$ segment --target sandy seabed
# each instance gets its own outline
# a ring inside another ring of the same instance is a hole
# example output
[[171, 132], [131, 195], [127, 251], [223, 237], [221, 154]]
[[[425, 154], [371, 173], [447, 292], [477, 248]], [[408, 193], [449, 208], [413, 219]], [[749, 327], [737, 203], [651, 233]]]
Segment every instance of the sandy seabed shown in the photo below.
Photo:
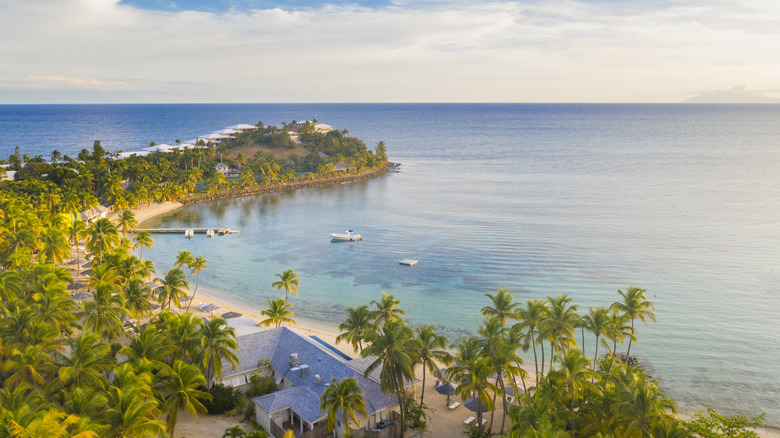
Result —
[[[435, 380], [427, 374], [423, 400], [432, 410], [427, 431], [422, 434], [417, 434], [412, 431], [407, 432], [407, 436], [450, 437], [466, 436], [463, 432], [465, 419], [477, 416], [462, 405], [453, 410], [448, 409], [447, 397], [435, 391]], [[241, 416], [218, 415], [220, 416], [200, 415], [197, 421], [183, 410], [179, 415], [175, 432], [175, 438], [202, 438], [221, 437], [226, 429], [239, 424], [247, 431], [252, 431], [252, 426], [241, 423]], [[231, 311], [240, 313], [256, 322], [263, 320], [259, 309], [253, 309], [231, 302], [228, 294], [223, 291], [210, 291], [199, 288], [189, 311], [200, 317], [212, 317]], [[347, 343], [336, 344], [337, 328], [320, 322], [295, 318], [298, 324], [285, 326], [303, 335], [315, 335], [337, 348], [349, 356], [356, 356], [356, 352]], [[153, 204], [132, 210], [139, 224], [154, 217], [177, 209], [183, 205], [177, 202], [151, 203]], [[501, 428], [502, 400], [497, 400], [492, 432], [497, 435]], [[759, 436], [766, 438], [780, 438], [780, 431], [773, 429], [759, 429]], [[200, 303], [216, 305], [220, 308], [213, 312], [202, 312], [199, 308]], [[422, 382], [414, 384], [414, 391], [418, 399], [422, 390]], [[450, 404], [459, 401], [456, 396], [450, 396]], [[509, 428], [511, 420], [507, 416], [505, 428]], [[422, 377], [422, 369], [418, 369], [416, 374]], [[689, 418], [684, 412], [680, 417]], [[485, 415], [489, 422], [490, 415]]]

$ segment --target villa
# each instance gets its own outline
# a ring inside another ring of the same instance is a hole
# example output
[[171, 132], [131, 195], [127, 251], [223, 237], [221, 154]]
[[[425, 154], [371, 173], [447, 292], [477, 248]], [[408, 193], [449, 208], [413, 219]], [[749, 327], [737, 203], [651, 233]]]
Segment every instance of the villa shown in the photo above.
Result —
[[[363, 373], [376, 358], [352, 359], [315, 337], [304, 337], [284, 327], [249, 334], [237, 337], [239, 365], [233, 370], [229, 362], [223, 362], [221, 383], [234, 387], [247, 385], [252, 374], [274, 377], [279, 391], [252, 399], [256, 412], [256, 420], [272, 437], [281, 438], [285, 431], [291, 429], [297, 438], [323, 438], [331, 435], [327, 433], [327, 412], [319, 411], [320, 397], [334, 377], [339, 381], [349, 377], [355, 378], [363, 390], [366, 416], [358, 414], [359, 425], [349, 424], [353, 437], [388, 438], [398, 436], [396, 421], [399, 414], [399, 407], [395, 395], [382, 393], [379, 382], [378, 370], [366, 379]], [[338, 419], [334, 431], [338, 437], [345, 433], [345, 425]]]

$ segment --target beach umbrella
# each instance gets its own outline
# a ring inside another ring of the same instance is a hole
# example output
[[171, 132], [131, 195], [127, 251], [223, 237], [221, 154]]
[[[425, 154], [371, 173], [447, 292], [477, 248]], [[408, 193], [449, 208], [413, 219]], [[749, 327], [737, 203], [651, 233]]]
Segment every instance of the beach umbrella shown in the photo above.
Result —
[[242, 316], [240, 313], [231, 311], [223, 314], [222, 313], [222, 318], [226, 319], [235, 318]]
[[83, 268], [90, 268], [92, 266], [92, 262], [90, 261], [87, 262], [82, 265]]
[[74, 259], [70, 261], [66, 264], [70, 265], [74, 265], [79, 263], [80, 262], [76, 259]]
[[81, 272], [81, 275], [89, 276], [93, 274], [93, 270], [92, 269], [88, 269], [86, 270]]
[[487, 412], [485, 405], [479, 398], [469, 398], [464, 402], [464, 406], [468, 409], [475, 412], [479, 411], [482, 412]]
[[445, 375], [448, 368], [442, 368], [434, 372], [434, 376], [441, 380], [446, 381], [447, 379]]
[[88, 298], [91, 297], [91, 294], [84, 292], [80, 292], [82, 293], [77, 293], [72, 296], [73, 299], [78, 300], [83, 300]]
[[449, 406], [450, 402], [450, 396], [455, 394], [455, 387], [451, 385], [448, 381], [445, 381], [445, 383], [440, 385], [435, 388], [437, 392], [443, 395], [447, 395], [447, 406]]
[[215, 310], [220, 309], [218, 308], [220, 307], [210, 303], [209, 304], [205, 304], [201, 303], [200, 307], [199, 305], [201, 311], [206, 312], [212, 312]]
[[74, 282], [74, 283], [66, 287], [68, 288], [65, 289], [70, 290], [76, 290], [84, 288], [86, 285], [86, 284], [78, 282]]

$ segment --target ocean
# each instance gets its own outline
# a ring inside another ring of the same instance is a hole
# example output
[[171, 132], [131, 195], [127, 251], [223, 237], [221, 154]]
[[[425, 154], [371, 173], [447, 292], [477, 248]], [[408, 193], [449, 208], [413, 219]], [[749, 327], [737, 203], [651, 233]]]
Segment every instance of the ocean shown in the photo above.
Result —
[[[369, 181], [188, 206], [145, 225], [231, 227], [241, 234], [214, 238], [155, 235], [154, 249], [143, 253], [156, 262], [158, 275], [172, 266], [179, 249], [208, 258], [211, 269], [201, 273], [201, 287], [220, 292], [249, 307], [260, 308], [281, 293], [271, 286], [276, 274], [290, 268], [300, 276], [300, 296], [290, 297], [296, 316], [335, 326], [344, 319], [344, 308], [372, 302], [385, 290], [400, 299], [410, 324], [433, 323], [452, 340], [474, 334], [481, 321], [480, 309], [489, 303], [484, 294], [507, 288], [521, 301], [568, 293], [584, 314], [590, 306], [607, 306], [631, 285], [642, 287], [655, 305], [659, 322], [640, 327], [632, 352], [684, 410], [694, 410], [706, 403], [724, 412], [766, 413], [769, 424], [780, 425], [780, 224], [780, 105], [510, 104], [207, 104], [189, 105], [0, 105], [0, 156], [7, 157], [18, 144], [23, 154], [49, 156], [53, 148], [73, 156], [99, 139], [108, 151], [139, 150], [149, 144], [188, 140], [241, 122], [274, 124], [315, 118], [363, 139], [372, 150], [381, 139], [387, 144], [389, 160], [400, 164], [397, 171]], [[365, 238], [357, 243], [332, 243], [328, 234], [353, 229]], [[401, 266], [398, 261], [408, 258], [420, 261], [415, 267]], [[586, 350], [592, 355], [594, 340], [586, 337]]]

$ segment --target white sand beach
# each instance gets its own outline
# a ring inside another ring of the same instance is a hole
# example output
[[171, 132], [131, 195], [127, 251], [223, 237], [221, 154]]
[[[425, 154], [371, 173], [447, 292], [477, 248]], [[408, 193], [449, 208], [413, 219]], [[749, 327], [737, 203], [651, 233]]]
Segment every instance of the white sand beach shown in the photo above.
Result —
[[[422, 434], [408, 433], [412, 436], [449, 437], [465, 436], [463, 420], [476, 415], [462, 405], [452, 410], [448, 409], [446, 397], [435, 391], [435, 380], [429, 374], [426, 378], [425, 393], [425, 402], [432, 410], [427, 431]], [[257, 323], [265, 319], [260, 313], [262, 309], [249, 307], [242, 303], [232, 302], [227, 291], [212, 291], [199, 287], [189, 311], [198, 316], [207, 318], [221, 315], [227, 312], [237, 312]], [[216, 416], [200, 415], [198, 422], [183, 410], [179, 415], [175, 433], [175, 438], [208, 438], [222, 435], [226, 429], [239, 424], [247, 430], [253, 430], [250, 425], [242, 424], [242, 414]], [[301, 334], [317, 336], [351, 357], [358, 357], [357, 353], [347, 343], [337, 344], [336, 339], [339, 333], [337, 327], [316, 321], [312, 321], [294, 317], [297, 325], [285, 324], [285, 326]], [[157, 203], [132, 210], [139, 224], [158, 215], [172, 211], [184, 205], [176, 202]], [[501, 427], [501, 418], [499, 414], [503, 408], [501, 400], [497, 400], [492, 432], [497, 435]], [[759, 429], [758, 435], [765, 438], [780, 438], [780, 431], [773, 429]], [[216, 305], [218, 309], [212, 312], [204, 312], [200, 310], [199, 303]], [[413, 388], [418, 399], [423, 383], [419, 382]], [[692, 413], [682, 412], [680, 418], [690, 418]], [[459, 401], [457, 395], [450, 397], [450, 404]], [[510, 428], [510, 420], [507, 416], [505, 428]], [[416, 375], [422, 376], [421, 368]], [[526, 379], [526, 384], [531, 384], [530, 380]]]

